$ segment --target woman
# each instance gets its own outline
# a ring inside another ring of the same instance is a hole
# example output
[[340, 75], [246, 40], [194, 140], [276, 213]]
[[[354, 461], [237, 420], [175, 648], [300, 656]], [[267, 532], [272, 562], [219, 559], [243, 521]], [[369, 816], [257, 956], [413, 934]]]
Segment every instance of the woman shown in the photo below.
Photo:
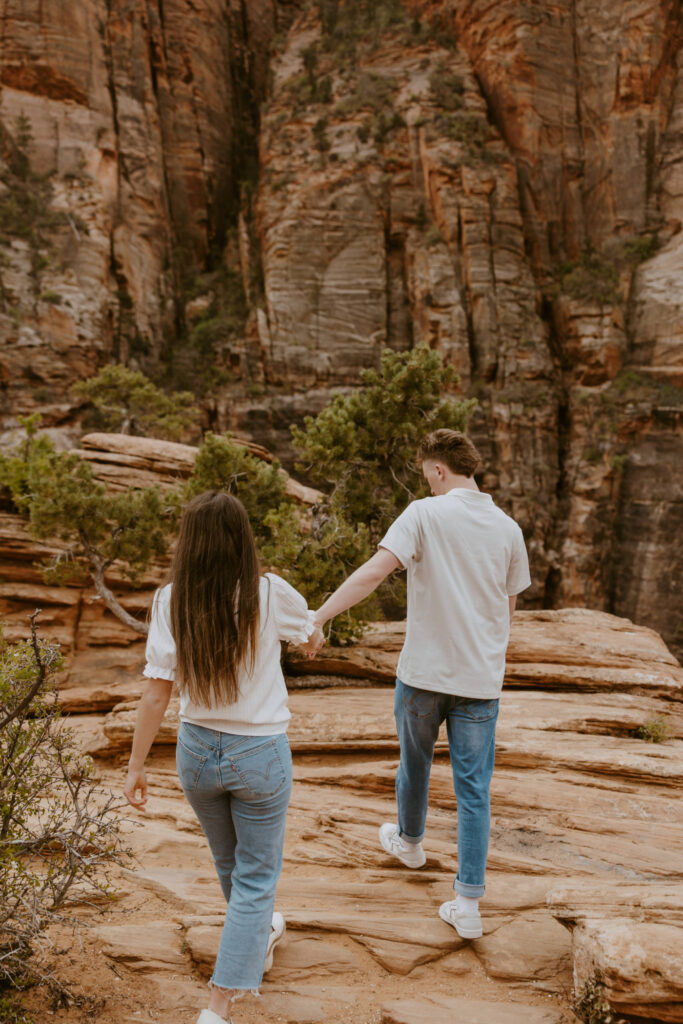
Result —
[[148, 789], [143, 765], [168, 704], [174, 679], [180, 692], [180, 725], [177, 747], [177, 765], [180, 782], [208, 840], [228, 908], [212, 980], [209, 1007], [201, 1012], [197, 1024], [228, 1024], [231, 1003], [238, 993], [258, 990], [264, 971], [272, 962], [272, 949], [284, 932], [284, 918], [273, 911], [276, 884], [281, 870], [286, 814], [291, 788], [291, 758], [286, 732], [290, 717], [286, 688], [280, 664], [280, 640], [303, 645], [317, 632], [304, 598], [285, 581], [271, 574], [261, 577], [253, 534], [244, 507], [233, 495], [209, 491], [191, 501], [184, 512], [169, 584], [154, 595], [144, 674], [151, 679], [139, 707], [124, 793], [133, 806], [144, 810]]

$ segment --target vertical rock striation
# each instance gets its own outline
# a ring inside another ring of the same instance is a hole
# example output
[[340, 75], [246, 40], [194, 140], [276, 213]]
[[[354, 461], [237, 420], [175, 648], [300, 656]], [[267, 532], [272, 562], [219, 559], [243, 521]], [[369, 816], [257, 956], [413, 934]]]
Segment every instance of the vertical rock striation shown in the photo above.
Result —
[[0, 376], [4, 430], [11, 431], [18, 415], [40, 406], [48, 426], [71, 434], [79, 415], [68, 388], [109, 358], [140, 366], [171, 380], [202, 378], [204, 416], [213, 429], [237, 428], [291, 458], [288, 423], [320, 408], [334, 389], [356, 386], [362, 368], [376, 365], [383, 345], [401, 349], [423, 342], [439, 350], [460, 374], [461, 390], [480, 399], [471, 427], [486, 457], [484, 484], [525, 527], [535, 572], [530, 605], [591, 605], [656, 626], [674, 646], [681, 638], [680, 386], [683, 381], [683, 84], [680, 0], [558, 1], [419, 0], [404, 7], [394, 0], [329, 0], [323, 7], [259, 0], [89, 0], [74, 4], [0, 1], [0, 170]]

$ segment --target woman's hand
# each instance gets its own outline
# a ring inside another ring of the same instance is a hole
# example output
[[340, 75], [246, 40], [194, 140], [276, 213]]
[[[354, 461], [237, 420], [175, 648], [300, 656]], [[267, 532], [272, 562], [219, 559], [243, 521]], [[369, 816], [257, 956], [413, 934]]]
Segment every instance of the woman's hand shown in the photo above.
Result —
[[305, 653], [311, 658], [315, 656], [325, 643], [324, 633], [320, 624], [316, 622], [314, 630], [306, 642], [300, 646], [300, 650]]
[[145, 768], [135, 769], [129, 766], [123, 792], [126, 799], [131, 805], [137, 809], [144, 811], [146, 807], [147, 797], [147, 782]]

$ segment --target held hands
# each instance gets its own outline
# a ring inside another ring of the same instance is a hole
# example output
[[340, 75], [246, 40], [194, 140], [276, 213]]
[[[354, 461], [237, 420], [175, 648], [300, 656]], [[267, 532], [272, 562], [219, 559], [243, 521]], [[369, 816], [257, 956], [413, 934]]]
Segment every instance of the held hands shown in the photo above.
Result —
[[126, 800], [136, 809], [144, 811], [146, 807], [147, 797], [147, 783], [146, 774], [144, 768], [134, 769], [129, 764], [126, 780], [123, 791]]
[[325, 643], [325, 637], [321, 625], [316, 622], [314, 631], [305, 643], [300, 646], [300, 650], [307, 654], [311, 658], [317, 654]]

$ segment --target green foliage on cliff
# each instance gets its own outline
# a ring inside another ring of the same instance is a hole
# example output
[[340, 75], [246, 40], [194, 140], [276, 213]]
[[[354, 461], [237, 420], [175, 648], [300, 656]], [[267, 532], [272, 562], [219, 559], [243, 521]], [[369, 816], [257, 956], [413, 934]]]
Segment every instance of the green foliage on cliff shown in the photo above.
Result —
[[68, 217], [64, 212], [53, 210], [51, 206], [53, 190], [49, 175], [36, 174], [31, 170], [29, 153], [32, 137], [30, 120], [22, 114], [16, 119], [12, 133], [0, 122], [0, 150], [8, 155], [0, 174], [0, 244], [15, 238], [28, 242], [34, 251], [41, 247], [49, 247], [52, 235], [57, 228], [68, 223]]
[[430, 75], [429, 82], [432, 99], [441, 110], [459, 110], [462, 106], [462, 96], [465, 89], [463, 76], [450, 70], [446, 62], [440, 61]]
[[387, 349], [382, 353], [380, 371], [367, 370], [362, 373], [363, 387], [347, 395], [337, 395], [317, 417], [306, 417], [304, 429], [293, 427], [294, 441], [300, 455], [300, 469], [308, 473], [313, 482], [328, 490], [330, 506], [353, 522], [367, 524], [373, 541], [377, 540], [408, 502], [427, 493], [415, 455], [419, 442], [424, 435], [440, 427], [464, 430], [475, 401], [443, 397], [457, 379], [452, 369], [444, 366], [439, 354], [422, 345], [410, 351], [398, 353]]
[[[0, 484], [7, 488], [16, 508], [27, 517], [31, 534], [38, 539], [58, 538], [66, 548], [44, 568], [49, 579], [59, 581], [90, 576], [107, 606], [133, 629], [146, 630], [122, 609], [104, 580], [113, 563], [135, 585], [155, 558], [165, 554], [185, 501], [206, 490], [225, 490], [237, 495], [247, 508], [264, 565], [277, 570], [303, 593], [312, 607], [318, 607], [352, 570], [369, 557], [391, 521], [413, 499], [427, 493], [419, 466], [414, 462], [417, 447], [424, 434], [441, 426], [464, 430], [474, 402], [444, 396], [456, 377], [436, 353], [423, 346], [407, 352], [383, 351], [379, 371], [364, 371], [362, 389], [335, 397], [317, 417], [307, 417], [303, 428], [292, 428], [302, 467], [326, 491], [315, 509], [304, 509], [287, 494], [286, 478], [276, 461], [268, 464], [228, 438], [208, 433], [198, 451], [193, 472], [186, 483], [164, 492], [157, 487], [110, 493], [94, 476], [91, 466], [74, 454], [56, 452], [48, 436], [38, 434], [39, 418], [25, 420], [26, 438], [12, 455], [0, 457]], [[359, 633], [366, 618], [378, 613], [373, 598], [335, 620], [331, 639], [339, 641]]]
[[[323, 501], [310, 515], [290, 503], [284, 503], [270, 513], [264, 522], [271, 536], [262, 546], [261, 553], [264, 563], [275, 569], [305, 596], [311, 608], [318, 608], [349, 574], [370, 557], [373, 552], [368, 530], [364, 524], [352, 522], [340, 512], [335, 512], [327, 501]], [[376, 598], [372, 597], [337, 617], [330, 626], [329, 639], [335, 644], [362, 634], [364, 622], [377, 617], [379, 611]]]
[[140, 372], [131, 370], [119, 364], [108, 364], [95, 376], [75, 385], [74, 392], [91, 403], [95, 412], [98, 425], [104, 430], [177, 440], [196, 422], [196, 404], [194, 395], [190, 392], [177, 392], [167, 395]]
[[[184, 269], [181, 301], [182, 311], [179, 316], [181, 327], [175, 339], [170, 340], [165, 354], [166, 382], [169, 386], [188, 385], [199, 396], [218, 384], [230, 380], [235, 366], [239, 364], [239, 357], [232, 344], [243, 340], [249, 314], [250, 306], [236, 256], [237, 240], [234, 232], [218, 267], [198, 275]], [[249, 283], [253, 296], [262, 290], [262, 271], [258, 260], [254, 257]], [[225, 262], [230, 253], [230, 266]]]
[[656, 253], [658, 246], [656, 234], [611, 239], [599, 251], [588, 244], [578, 259], [564, 263], [559, 267], [558, 276], [560, 290], [580, 301], [601, 304], [614, 304], [625, 300], [627, 281], [640, 263], [650, 258]]
[[209, 432], [204, 437], [196, 458], [193, 472], [184, 489], [184, 498], [188, 500], [196, 495], [208, 490], [218, 490], [234, 494], [244, 505], [249, 516], [258, 546], [262, 545], [271, 539], [271, 532], [266, 523], [267, 515], [289, 500], [286, 494], [286, 480], [276, 459], [270, 464], [253, 455], [244, 447], [236, 444], [227, 436], [219, 436]]
[[12, 454], [0, 456], [0, 483], [7, 489], [16, 508], [27, 517], [30, 534], [37, 539], [59, 539], [64, 546], [57, 555], [43, 565], [46, 581], [62, 583], [91, 577], [102, 599], [121, 620], [140, 632], [147, 631], [119, 606], [105, 581], [105, 574], [116, 561], [124, 576], [136, 585], [154, 559], [165, 554], [180, 511], [180, 503], [176, 491], [161, 492], [157, 486], [112, 493], [95, 479], [91, 466], [74, 454], [56, 451], [49, 438], [38, 434], [39, 416], [34, 416], [22, 421], [26, 431], [25, 439]]

